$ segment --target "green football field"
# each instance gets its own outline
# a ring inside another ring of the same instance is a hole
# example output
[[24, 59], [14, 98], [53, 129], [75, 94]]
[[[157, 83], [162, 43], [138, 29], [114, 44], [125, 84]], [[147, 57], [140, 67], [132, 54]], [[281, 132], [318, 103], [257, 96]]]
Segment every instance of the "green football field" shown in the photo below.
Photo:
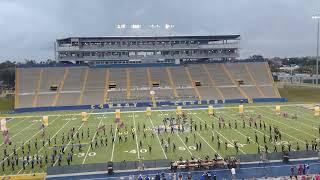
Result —
[[[24, 171], [21, 159], [26, 158], [28, 151], [28, 144], [30, 140], [30, 154], [35, 160], [35, 172], [45, 172], [47, 166], [59, 166], [57, 155], [51, 164], [51, 157], [56, 142], [57, 154], [63, 145], [66, 153], [62, 156], [61, 166], [67, 166], [67, 155], [73, 147], [73, 158], [72, 165], [95, 163], [105, 163], [109, 161], [120, 162], [120, 161], [155, 160], [165, 159], [172, 160], [196, 158], [204, 158], [208, 156], [212, 158], [217, 154], [222, 157], [236, 154], [235, 141], [239, 147], [238, 154], [253, 154], [258, 152], [258, 146], [262, 152], [267, 144], [269, 152], [273, 152], [275, 145], [280, 152], [283, 144], [288, 148], [287, 144], [291, 144], [291, 151], [298, 150], [297, 142], [300, 150], [304, 150], [306, 142], [318, 141], [319, 135], [319, 116], [314, 116], [313, 106], [308, 107], [301, 105], [281, 105], [281, 112], [287, 113], [289, 117], [284, 117], [275, 113], [275, 106], [271, 105], [265, 106], [245, 106], [245, 115], [241, 118], [236, 104], [235, 107], [215, 108], [215, 117], [208, 115], [208, 109], [183, 110], [187, 118], [185, 121], [180, 121], [184, 128], [184, 132], [177, 132], [177, 121], [166, 121], [167, 132], [164, 131], [164, 117], [177, 117], [176, 111], [153, 111], [151, 117], [147, 117], [144, 112], [122, 112], [120, 117], [125, 127], [117, 127], [115, 120], [115, 114], [101, 111], [89, 111], [88, 122], [82, 122], [78, 111], [50, 112], [49, 124], [45, 129], [45, 136], [43, 137], [40, 127], [42, 123], [42, 116], [47, 113], [33, 113], [23, 118], [24, 114], [18, 114], [7, 122], [10, 138], [12, 145], [4, 145], [2, 137], [0, 141], [0, 156], [1, 162], [0, 169], [1, 175], [29, 173], [33, 172], [31, 166], [31, 157]], [[269, 126], [278, 128], [282, 135], [282, 139], [275, 142], [269, 140]], [[219, 128], [219, 117], [223, 117], [226, 127]], [[37, 153], [42, 162], [42, 168], [36, 162]], [[257, 129], [253, 122], [251, 129], [249, 125], [250, 119], [257, 123]], [[18, 165], [14, 163], [14, 171], [11, 163], [18, 157]], [[9, 157], [3, 160], [5, 148]], [[15, 145], [17, 155], [13, 156], [13, 150]], [[45, 163], [45, 153], [48, 157], [48, 164]], [[71, 137], [72, 128], [74, 128], [73, 141]], [[220, 148], [218, 148], [218, 136], [220, 141]], [[5, 171], [1, 170], [3, 162]], [[101, 127], [105, 125], [105, 133]], [[79, 152], [79, 142], [82, 146]], [[21, 150], [24, 146], [24, 156]], [[171, 134], [171, 127], [175, 129]], [[191, 121], [193, 130], [190, 130]], [[34, 146], [37, 141], [37, 150]], [[10, 164], [8, 167], [8, 159], [10, 159]], [[297, 119], [291, 117], [297, 115]], [[194, 126], [198, 126], [195, 132]], [[263, 142], [266, 135], [266, 143]], [[101, 130], [97, 130], [99, 126]], [[258, 139], [256, 143], [256, 135]], [[248, 137], [250, 142], [247, 142]]]

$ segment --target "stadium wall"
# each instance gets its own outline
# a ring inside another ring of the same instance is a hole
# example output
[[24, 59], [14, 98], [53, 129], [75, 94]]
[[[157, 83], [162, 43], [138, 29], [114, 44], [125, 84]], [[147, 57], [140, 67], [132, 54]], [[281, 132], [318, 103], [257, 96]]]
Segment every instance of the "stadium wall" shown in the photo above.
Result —
[[[100, 68], [116, 68], [135, 67], [160, 67], [165, 66], [163, 67], [172, 66], [182, 66], [185, 64], [178, 64], [158, 63], [151, 63], [149, 64], [102, 64], [97, 65], [81, 64], [51, 64], [53, 65], [47, 64], [31, 64], [33, 65], [25, 64], [20, 64], [16, 65], [16, 68], [36, 68], [55, 67], [81, 67]], [[217, 64], [222, 63], [240, 63], [259, 62], [268, 62], [264, 60], [236, 60], [232, 61], [228, 60], [220, 60], [222, 61], [217, 61], [205, 62], [206, 63], [213, 63]], [[203, 62], [189, 62], [186, 64], [200, 64], [205, 63]]]
[[[152, 106], [152, 102], [139, 102], [135, 103], [112, 103], [106, 104], [88, 105], [66, 106], [61, 106], [39, 107], [21, 108], [17, 108], [13, 111], [16, 113], [32, 112], [39, 111], [48, 111], [69, 110], [94, 109], [108, 109], [129, 108], [133, 108], [150, 107]], [[204, 100], [200, 101], [196, 100], [192, 101], [163, 101], [157, 102], [157, 106], [160, 107], [166, 107], [185, 106], [183, 107], [202, 105], [216, 105], [220, 104], [241, 103], [248, 103], [248, 99], [227, 99], [223, 100]], [[254, 97], [253, 102], [257, 103], [260, 102], [287, 102], [287, 98], [255, 98]]]

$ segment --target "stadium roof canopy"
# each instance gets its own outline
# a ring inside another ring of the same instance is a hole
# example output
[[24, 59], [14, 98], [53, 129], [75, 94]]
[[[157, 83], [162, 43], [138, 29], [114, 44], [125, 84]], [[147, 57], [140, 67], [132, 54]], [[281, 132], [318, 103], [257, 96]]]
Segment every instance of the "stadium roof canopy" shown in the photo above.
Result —
[[59, 39], [57, 40], [66, 40], [71, 38], [90, 39], [154, 39], [172, 39], [170, 38], [177, 39], [193, 39], [202, 40], [200, 39], [206, 40], [210, 39], [211, 40], [229, 40], [236, 39], [240, 38], [240, 35], [218, 35], [214, 36], [210, 35], [204, 36], [176, 36], [173, 35], [169, 36], [105, 36], [87, 37], [71, 37]]

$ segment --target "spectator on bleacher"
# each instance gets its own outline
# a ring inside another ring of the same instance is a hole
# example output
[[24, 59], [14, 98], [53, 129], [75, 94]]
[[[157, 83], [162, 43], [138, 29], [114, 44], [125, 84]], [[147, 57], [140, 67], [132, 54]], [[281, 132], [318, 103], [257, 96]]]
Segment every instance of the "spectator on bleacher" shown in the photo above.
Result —
[[188, 171], [187, 180], [191, 180], [192, 179], [192, 175], [190, 171], [189, 173]]
[[210, 172], [207, 172], [207, 174], [208, 180], [211, 180], [212, 176]]
[[166, 180], [166, 178], [165, 173], [162, 172], [161, 174], [162, 180]]
[[206, 172], [204, 172], [201, 177], [200, 180], [207, 180], [208, 178], [208, 176]]
[[141, 173], [138, 178], [138, 180], [143, 180], [143, 177]]
[[144, 180], [150, 180], [149, 176], [147, 174]]
[[213, 174], [213, 180], [217, 180], [217, 177], [215, 171]]
[[183, 177], [181, 173], [178, 175], [178, 180], [183, 180]]
[[306, 164], [306, 175], [308, 175], [309, 174], [310, 166], [309, 164]]
[[155, 180], [160, 180], [160, 173], [158, 172], [155, 177]]
[[290, 177], [292, 178], [294, 175], [294, 168], [295, 167], [291, 166], [290, 171], [291, 172]]
[[302, 173], [302, 166], [303, 165], [299, 164], [297, 170], [297, 175], [301, 175]]

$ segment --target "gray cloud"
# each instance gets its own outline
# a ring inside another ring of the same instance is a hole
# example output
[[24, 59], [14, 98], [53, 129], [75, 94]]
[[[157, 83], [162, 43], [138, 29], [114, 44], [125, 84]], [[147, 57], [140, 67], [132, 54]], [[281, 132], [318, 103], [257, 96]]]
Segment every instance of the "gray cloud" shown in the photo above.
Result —
[[[0, 59], [8, 59], [21, 60], [25, 58], [39, 59], [53, 58], [53, 43], [55, 39], [71, 36], [104, 36], [124, 34], [137, 35], [181, 34], [185, 35], [190, 34], [206, 35], [221, 34], [238, 34], [242, 35], [241, 46], [241, 56], [246, 57], [253, 54], [262, 54], [266, 56], [306, 56], [315, 54], [316, 32], [316, 22], [311, 19], [312, 15], [320, 11], [320, 0], [314, 0], [156, 0], [50, 0], [0, 0]], [[154, 31], [146, 30], [119, 32], [113, 26], [118, 23], [133, 24], [175, 24], [174, 30], [168, 31], [162, 30]]]

